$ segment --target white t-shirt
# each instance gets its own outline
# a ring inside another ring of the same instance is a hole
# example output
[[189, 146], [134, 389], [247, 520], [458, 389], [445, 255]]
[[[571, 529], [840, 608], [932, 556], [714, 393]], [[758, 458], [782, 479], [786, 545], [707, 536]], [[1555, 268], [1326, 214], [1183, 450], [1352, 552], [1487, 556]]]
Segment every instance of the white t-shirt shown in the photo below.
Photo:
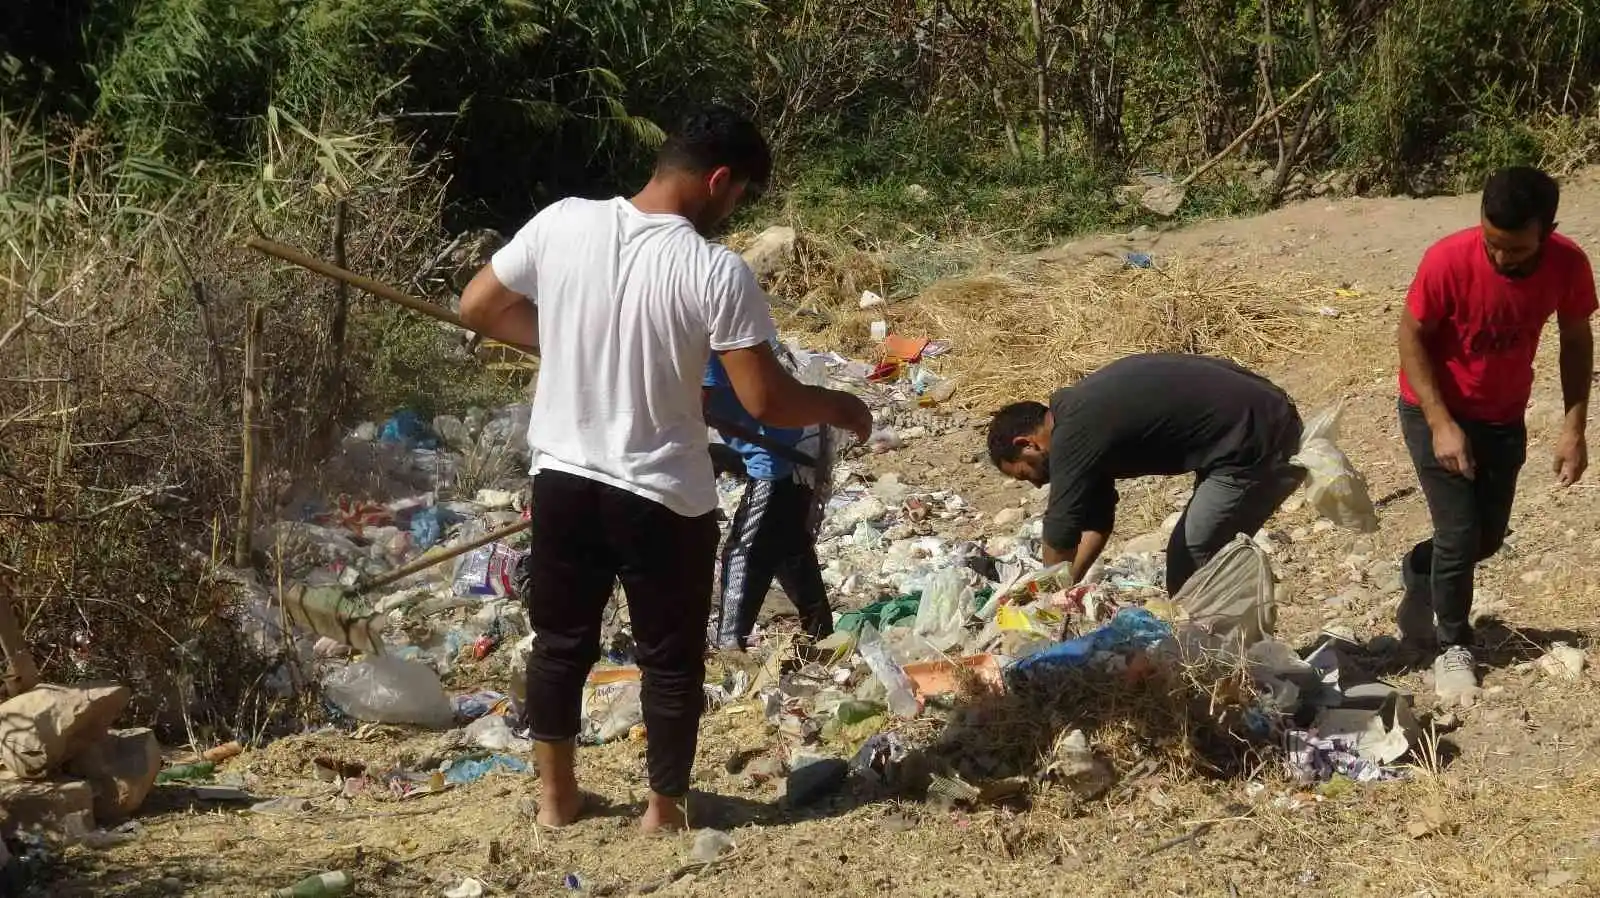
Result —
[[537, 303], [541, 359], [528, 434], [534, 470], [558, 470], [596, 480], [656, 501], [682, 516], [699, 516], [714, 510], [717, 500], [701, 400], [701, 383], [710, 352], [749, 348], [775, 335], [769, 300], [742, 259], [726, 248], [704, 240], [685, 217], [643, 213], [621, 197], [602, 202], [569, 198], [541, 210], [490, 262], [501, 284]]

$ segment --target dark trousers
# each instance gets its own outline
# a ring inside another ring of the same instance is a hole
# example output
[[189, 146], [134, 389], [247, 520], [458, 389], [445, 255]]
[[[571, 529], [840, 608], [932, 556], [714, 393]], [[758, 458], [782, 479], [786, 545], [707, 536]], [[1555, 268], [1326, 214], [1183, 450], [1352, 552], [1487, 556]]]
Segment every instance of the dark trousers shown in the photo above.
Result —
[[747, 479], [745, 491], [732, 522], [722, 556], [722, 588], [717, 628], [719, 641], [723, 646], [740, 645], [749, 637], [774, 576], [799, 613], [806, 634], [815, 644], [833, 633], [832, 615], [809, 523], [814, 494], [812, 489], [788, 476], [777, 480]]
[[1303, 426], [1297, 414], [1292, 412], [1276, 440], [1277, 450], [1270, 459], [1254, 467], [1223, 469], [1197, 474], [1194, 492], [1169, 541], [1166, 559], [1166, 588], [1170, 594], [1176, 594], [1198, 569], [1241, 533], [1255, 534], [1303, 481], [1306, 472], [1288, 461], [1298, 450]]
[[648, 734], [647, 763], [652, 791], [675, 798], [687, 794], [704, 699], [705, 621], [709, 613], [718, 530], [712, 514], [686, 519], [660, 504], [606, 484], [561, 472], [545, 471], [533, 479], [531, 550], [528, 560], [527, 608], [535, 639], [526, 674], [526, 721], [536, 741], [564, 741], [579, 734], [583, 683], [599, 657], [603, 613], [618, 578], [625, 590], [642, 682], [643, 715]]
[[1475, 464], [1473, 480], [1443, 469], [1434, 455], [1431, 429], [1419, 407], [1402, 402], [1398, 411], [1402, 432], [1428, 505], [1434, 531], [1432, 538], [1417, 544], [1406, 557], [1403, 570], [1408, 589], [1426, 583], [1437, 621], [1437, 638], [1442, 646], [1470, 645], [1473, 637], [1470, 621], [1475, 565], [1500, 549], [1508, 530], [1518, 475], [1526, 457], [1526, 426], [1522, 423], [1497, 425], [1463, 420], [1457, 422], [1465, 434]]

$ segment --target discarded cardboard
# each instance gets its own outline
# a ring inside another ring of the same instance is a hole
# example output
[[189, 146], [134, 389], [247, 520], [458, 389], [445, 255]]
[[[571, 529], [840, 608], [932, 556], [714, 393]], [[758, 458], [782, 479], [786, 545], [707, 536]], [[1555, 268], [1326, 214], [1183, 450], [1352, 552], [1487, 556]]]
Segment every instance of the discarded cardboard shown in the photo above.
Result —
[[1314, 728], [1324, 737], [1343, 735], [1354, 736], [1357, 753], [1365, 760], [1375, 764], [1387, 765], [1396, 762], [1421, 743], [1422, 731], [1413, 713], [1411, 696], [1392, 690], [1377, 710], [1338, 708], [1325, 710], [1315, 719]]

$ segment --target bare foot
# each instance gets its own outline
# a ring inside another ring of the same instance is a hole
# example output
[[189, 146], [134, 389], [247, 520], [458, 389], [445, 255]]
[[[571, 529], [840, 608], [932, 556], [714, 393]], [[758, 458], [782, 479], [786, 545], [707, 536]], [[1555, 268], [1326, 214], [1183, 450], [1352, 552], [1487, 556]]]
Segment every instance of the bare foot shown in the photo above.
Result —
[[580, 816], [584, 804], [583, 797], [577, 786], [576, 781], [563, 784], [544, 784], [536, 820], [540, 825], [553, 828], [565, 827], [575, 822]]
[[647, 807], [640, 823], [641, 831], [647, 834], [679, 832], [687, 829], [688, 825], [684, 798], [673, 799], [652, 792], [649, 797]]
[[535, 754], [540, 776], [541, 796], [537, 820], [540, 825], [557, 828], [569, 825], [577, 820], [584, 804], [583, 797], [578, 788], [574, 767], [575, 743], [570, 740], [558, 743], [535, 742]]

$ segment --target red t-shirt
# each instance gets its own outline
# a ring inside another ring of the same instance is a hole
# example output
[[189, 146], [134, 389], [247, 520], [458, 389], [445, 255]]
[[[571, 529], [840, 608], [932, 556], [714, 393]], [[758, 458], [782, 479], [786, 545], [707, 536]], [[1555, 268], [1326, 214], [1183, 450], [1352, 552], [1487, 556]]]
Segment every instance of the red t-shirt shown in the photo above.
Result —
[[[1554, 314], [1565, 320], [1588, 318], [1597, 308], [1595, 282], [1588, 258], [1576, 244], [1559, 234], [1553, 234], [1545, 244], [1540, 265], [1532, 275], [1517, 280], [1498, 273], [1488, 258], [1479, 226], [1439, 240], [1424, 256], [1407, 296], [1407, 309], [1421, 323], [1438, 325], [1427, 346], [1444, 404], [1458, 418], [1493, 423], [1521, 422], [1531, 395], [1534, 376], [1533, 364], [1543, 327]], [[1410, 404], [1418, 401], [1402, 370], [1400, 377], [1401, 396]]]

